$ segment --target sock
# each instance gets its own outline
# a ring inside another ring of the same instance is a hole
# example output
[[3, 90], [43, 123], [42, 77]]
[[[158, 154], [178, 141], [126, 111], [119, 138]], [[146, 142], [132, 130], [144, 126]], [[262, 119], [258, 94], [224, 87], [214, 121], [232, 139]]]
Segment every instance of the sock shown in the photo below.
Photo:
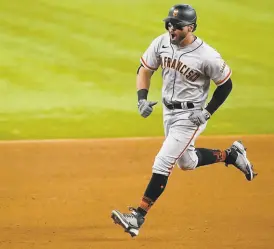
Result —
[[157, 174], [154, 173], [151, 178], [143, 197], [137, 210], [142, 216], [145, 216], [149, 210], [158, 198], [163, 192], [166, 186], [168, 180], [168, 176]]
[[207, 165], [225, 161], [227, 156], [227, 152], [225, 151], [224, 151], [213, 149], [197, 148], [196, 151], [196, 153], [198, 157], [198, 163], [197, 167], [205, 165]]

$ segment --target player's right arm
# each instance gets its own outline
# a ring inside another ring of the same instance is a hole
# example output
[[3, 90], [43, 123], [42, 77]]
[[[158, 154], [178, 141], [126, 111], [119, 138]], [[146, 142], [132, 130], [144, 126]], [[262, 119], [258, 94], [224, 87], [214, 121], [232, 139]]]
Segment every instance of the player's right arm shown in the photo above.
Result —
[[140, 101], [142, 99], [147, 99], [147, 97], [150, 85], [151, 78], [154, 72], [146, 68], [142, 65], [138, 68], [137, 75], [136, 84], [138, 97], [138, 101]]
[[141, 64], [137, 71], [137, 76], [136, 83], [138, 99], [138, 108], [141, 115], [142, 116], [146, 118], [147, 117], [152, 113], [153, 109], [152, 107], [157, 104], [157, 102], [149, 101], [147, 99], [151, 78], [153, 74], [158, 68], [160, 66], [161, 60], [158, 50], [160, 45], [160, 36], [153, 41], [143, 55], [140, 60]]

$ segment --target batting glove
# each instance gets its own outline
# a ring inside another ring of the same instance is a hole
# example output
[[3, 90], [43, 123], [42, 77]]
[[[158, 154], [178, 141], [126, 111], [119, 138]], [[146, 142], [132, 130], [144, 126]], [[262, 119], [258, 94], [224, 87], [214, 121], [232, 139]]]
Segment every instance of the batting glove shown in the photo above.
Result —
[[206, 123], [209, 118], [210, 120], [211, 115], [206, 109], [202, 109], [200, 110], [196, 110], [191, 113], [189, 117], [189, 120], [196, 125], [199, 126]]
[[138, 103], [138, 107], [139, 113], [140, 113], [142, 117], [146, 118], [147, 117], [152, 113], [153, 109], [152, 107], [158, 103], [153, 101], [148, 101], [145, 99], [141, 99]]

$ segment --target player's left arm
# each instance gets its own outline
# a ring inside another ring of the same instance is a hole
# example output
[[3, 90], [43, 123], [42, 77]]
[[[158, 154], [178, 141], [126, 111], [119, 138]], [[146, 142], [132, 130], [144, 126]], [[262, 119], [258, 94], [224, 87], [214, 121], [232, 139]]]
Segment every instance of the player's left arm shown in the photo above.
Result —
[[211, 116], [224, 102], [226, 100], [232, 89], [232, 81], [231, 79], [232, 71], [225, 61], [223, 60], [219, 54], [216, 54], [215, 56], [207, 60], [205, 64], [205, 72], [215, 83], [217, 87], [214, 92], [212, 98], [208, 104], [205, 109], [209, 112]]
[[216, 88], [213, 94], [212, 98], [208, 104], [205, 109], [212, 115], [224, 102], [230, 93], [232, 89], [232, 81], [230, 77], [229, 79], [221, 85]]
[[212, 98], [208, 104], [205, 108], [199, 111], [194, 112], [188, 117], [192, 122], [198, 126], [205, 123], [213, 114], [224, 102], [230, 93], [232, 89], [231, 70], [225, 62], [220, 56], [217, 56], [206, 61], [205, 68], [205, 74], [213, 80], [217, 86], [213, 94]]

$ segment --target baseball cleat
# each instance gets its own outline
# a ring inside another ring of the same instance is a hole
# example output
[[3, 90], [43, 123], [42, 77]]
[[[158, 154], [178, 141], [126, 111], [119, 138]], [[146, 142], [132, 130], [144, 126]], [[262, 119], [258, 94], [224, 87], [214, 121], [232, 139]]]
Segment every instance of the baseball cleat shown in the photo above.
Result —
[[244, 173], [247, 180], [249, 181], [253, 180], [256, 175], [257, 177], [257, 173], [254, 172], [253, 167], [253, 166], [247, 158], [246, 149], [241, 141], [235, 141], [230, 148], [226, 150], [226, 151], [228, 155], [225, 161], [225, 165], [228, 166], [228, 164], [233, 164], [233, 165]]
[[125, 232], [130, 234], [133, 237], [137, 236], [139, 234], [139, 230], [142, 224], [144, 223], [145, 219], [142, 215], [137, 212], [137, 210], [131, 207], [128, 209], [133, 212], [128, 214], [122, 213], [117, 210], [113, 210], [111, 214], [111, 218], [113, 219], [114, 223], [119, 225], [124, 228], [124, 230]]

